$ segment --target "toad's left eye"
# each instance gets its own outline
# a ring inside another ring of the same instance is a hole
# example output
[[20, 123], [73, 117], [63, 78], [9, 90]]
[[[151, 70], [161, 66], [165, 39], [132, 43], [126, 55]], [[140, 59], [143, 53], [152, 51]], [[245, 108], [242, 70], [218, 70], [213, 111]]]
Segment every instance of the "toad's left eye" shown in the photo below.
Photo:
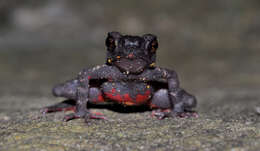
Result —
[[111, 51], [115, 49], [116, 45], [115, 40], [112, 36], [108, 36], [105, 43], [106, 43], [106, 45], [109, 51]]
[[157, 50], [158, 46], [158, 42], [155, 38], [155, 40], [151, 41], [149, 46], [149, 50], [152, 52], [155, 52]]

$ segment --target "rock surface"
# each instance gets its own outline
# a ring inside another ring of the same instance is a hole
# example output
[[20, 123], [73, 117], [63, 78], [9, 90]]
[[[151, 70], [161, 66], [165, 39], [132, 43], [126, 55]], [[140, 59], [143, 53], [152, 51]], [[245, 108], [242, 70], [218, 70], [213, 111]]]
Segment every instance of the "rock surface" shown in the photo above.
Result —
[[[1, 113], [0, 118], [1, 127], [0, 132], [0, 149], [3, 150], [257, 150], [260, 146], [260, 117], [253, 109], [253, 107], [259, 105], [259, 94], [255, 91], [224, 90], [221, 92], [212, 91], [208, 91], [206, 95], [196, 94], [199, 96], [200, 104], [198, 110], [200, 115], [199, 118], [193, 118], [185, 119], [181, 118], [158, 120], [150, 116], [150, 112], [138, 113], [119, 113], [103, 109], [95, 109], [91, 110], [99, 111], [105, 114], [109, 119], [108, 121], [98, 120], [93, 120], [87, 124], [81, 119], [63, 123], [62, 118], [67, 113], [53, 113], [45, 115], [41, 114], [37, 108], [41, 108], [39, 104], [50, 103], [53, 98], [41, 97], [41, 103], [37, 103], [29, 104], [40, 99], [36, 97], [13, 98], [9, 97], [1, 98], [1, 103], [8, 104], [7, 102], [18, 105], [15, 110], [24, 110], [10, 114], [10, 107], [8, 107], [8, 112]], [[222, 98], [212, 99], [217, 97], [219, 93], [223, 93]], [[27, 100], [22, 104], [21, 100]], [[248, 95], [243, 97], [242, 93]]]

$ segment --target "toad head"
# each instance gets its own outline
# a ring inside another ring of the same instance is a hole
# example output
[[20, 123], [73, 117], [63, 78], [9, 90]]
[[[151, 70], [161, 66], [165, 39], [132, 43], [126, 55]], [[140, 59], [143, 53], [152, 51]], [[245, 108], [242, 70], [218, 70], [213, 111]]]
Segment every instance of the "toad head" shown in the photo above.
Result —
[[107, 64], [110, 65], [115, 66], [121, 70], [119, 71], [129, 74], [129, 73], [134, 74], [138, 74], [142, 72], [147, 68], [153, 68], [155, 67], [156, 55], [156, 51], [158, 47], [158, 43], [157, 38], [155, 35], [150, 34], [146, 34], [142, 36], [138, 36], [122, 35], [120, 33], [116, 32], [109, 32], [105, 42], [107, 49]]

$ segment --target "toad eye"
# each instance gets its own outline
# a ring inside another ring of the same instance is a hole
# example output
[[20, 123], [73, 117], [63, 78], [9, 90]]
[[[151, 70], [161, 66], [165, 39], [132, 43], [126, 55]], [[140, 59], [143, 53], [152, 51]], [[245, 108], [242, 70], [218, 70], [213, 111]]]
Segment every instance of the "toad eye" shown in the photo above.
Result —
[[156, 39], [154, 40], [150, 43], [149, 50], [153, 53], [157, 50], [158, 46], [158, 41]]
[[109, 51], [111, 51], [115, 49], [116, 45], [115, 39], [111, 36], [108, 36], [105, 43], [106, 43], [106, 45]]

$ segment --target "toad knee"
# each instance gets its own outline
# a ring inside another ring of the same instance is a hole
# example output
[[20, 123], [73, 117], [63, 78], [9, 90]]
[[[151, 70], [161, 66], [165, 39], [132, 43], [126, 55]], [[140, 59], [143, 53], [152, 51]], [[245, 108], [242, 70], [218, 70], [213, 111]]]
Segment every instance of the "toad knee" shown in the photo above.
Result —
[[63, 92], [63, 90], [61, 86], [59, 85], [57, 86], [55, 86], [52, 90], [53, 95], [56, 96], [61, 96]]
[[188, 94], [183, 96], [185, 97], [183, 98], [184, 100], [184, 104], [186, 107], [190, 107], [191, 108], [196, 107], [197, 103], [197, 101], [195, 97], [192, 95]]

